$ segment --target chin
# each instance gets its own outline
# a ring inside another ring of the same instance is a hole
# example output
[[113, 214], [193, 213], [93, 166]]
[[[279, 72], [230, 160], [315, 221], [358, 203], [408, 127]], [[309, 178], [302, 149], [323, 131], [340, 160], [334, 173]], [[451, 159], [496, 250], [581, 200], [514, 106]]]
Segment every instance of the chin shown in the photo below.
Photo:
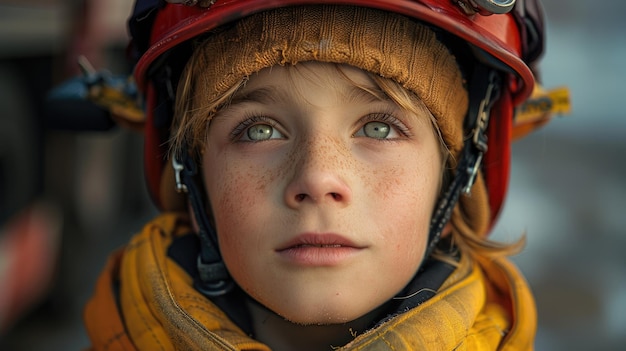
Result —
[[357, 318], [352, 318], [336, 316], [327, 316], [321, 317], [317, 316], [312, 318], [312, 316], [295, 316], [295, 318], [290, 318], [285, 316], [281, 316], [291, 323], [303, 326], [323, 326], [341, 324], [345, 324]]
[[318, 326], [339, 324], [343, 324], [357, 319], [366, 314], [367, 314], [367, 310], [362, 313], [358, 312], [351, 313], [347, 313], [345, 306], [341, 306], [340, 311], [329, 309], [327, 305], [319, 308], [299, 308], [287, 310], [283, 309], [272, 309], [273, 312], [279, 315], [286, 320], [292, 323], [305, 326], [309, 326], [314, 325]]

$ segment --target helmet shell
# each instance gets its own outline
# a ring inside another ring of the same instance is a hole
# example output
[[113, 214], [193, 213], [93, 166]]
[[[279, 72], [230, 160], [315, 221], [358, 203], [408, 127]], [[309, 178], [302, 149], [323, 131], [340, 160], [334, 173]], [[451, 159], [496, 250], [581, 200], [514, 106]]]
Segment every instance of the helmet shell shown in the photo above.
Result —
[[363, 6], [399, 13], [411, 17], [440, 28], [460, 38], [487, 53], [492, 63], [516, 75], [520, 83], [510, 87], [515, 106], [525, 100], [531, 94], [534, 84], [534, 77], [530, 68], [523, 60], [522, 48], [523, 34], [514, 13], [487, 16], [475, 14], [467, 16], [461, 8], [452, 1], [428, 0], [349, 0], [339, 1], [317, 0], [286, 0], [278, 1], [256, 0], [219, 0], [207, 8], [168, 3], [156, 12], [147, 48], [140, 57], [135, 67], [134, 76], [140, 88], [145, 89], [147, 73], [151, 65], [163, 54], [180, 44], [220, 26], [255, 13], [277, 7], [312, 4], [329, 4]]
[[508, 184], [510, 163], [510, 148], [515, 107], [525, 101], [530, 95], [535, 84], [535, 78], [531, 68], [543, 49], [543, 19], [540, 5], [534, 0], [518, 1], [513, 10], [504, 14], [489, 14], [484, 12], [469, 14], [459, 4], [465, 1], [417, 0], [348, 0], [340, 1], [318, 0], [218, 0], [209, 7], [205, 7], [166, 3], [161, 0], [137, 0], [134, 14], [129, 23], [132, 40], [130, 48], [134, 51], [137, 60], [133, 76], [146, 99], [145, 152], [145, 171], [149, 190], [156, 205], [162, 209], [168, 209], [162, 194], [165, 154], [168, 150], [165, 144], [169, 131], [154, 123], [154, 110], [159, 102], [154, 86], [149, 77], [150, 70], [164, 55], [176, 47], [196, 37], [223, 25], [255, 13], [279, 7], [313, 4], [353, 5], [373, 8], [402, 14], [437, 27], [470, 44], [478, 60], [505, 73], [507, 78], [503, 82], [500, 97], [492, 109], [491, 120], [488, 130], [488, 148], [482, 168], [488, 190], [491, 213], [491, 223], [493, 224], [503, 204]]

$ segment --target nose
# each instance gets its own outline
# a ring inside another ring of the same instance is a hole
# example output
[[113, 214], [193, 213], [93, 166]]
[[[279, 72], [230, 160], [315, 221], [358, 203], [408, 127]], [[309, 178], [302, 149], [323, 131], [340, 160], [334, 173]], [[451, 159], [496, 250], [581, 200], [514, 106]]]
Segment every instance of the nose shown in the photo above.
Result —
[[324, 204], [342, 207], [349, 205], [352, 200], [352, 190], [347, 181], [346, 176], [350, 162], [348, 150], [338, 143], [327, 140], [318, 139], [295, 148], [288, 167], [292, 168], [291, 177], [285, 190], [285, 201], [288, 206], [295, 209], [307, 204]]

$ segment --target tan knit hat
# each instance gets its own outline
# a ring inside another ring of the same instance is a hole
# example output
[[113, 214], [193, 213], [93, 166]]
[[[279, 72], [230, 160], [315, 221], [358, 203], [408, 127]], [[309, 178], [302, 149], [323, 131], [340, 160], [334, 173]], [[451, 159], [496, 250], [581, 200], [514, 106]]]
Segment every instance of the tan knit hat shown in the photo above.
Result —
[[[468, 94], [464, 84], [462, 75], [455, 58], [429, 27], [401, 15], [362, 7], [313, 5], [309, 6], [286, 7], [252, 15], [237, 22], [232, 26], [208, 35], [194, 55], [194, 74], [191, 78], [195, 97], [190, 108], [194, 110], [200, 109], [232, 89], [244, 78], [263, 69], [277, 65], [294, 65], [300, 62], [317, 61], [351, 65], [395, 81], [418, 96], [434, 116], [444, 141], [454, 157], [458, 158], [463, 145], [463, 123], [468, 107]], [[457, 216], [472, 215], [461, 220], [479, 235], [484, 234], [488, 220], [488, 208], [484, 183], [479, 179], [474, 187], [474, 199], [464, 199]]]
[[201, 56], [195, 62], [207, 70], [196, 76], [196, 92], [204, 95], [207, 102], [222, 94], [246, 77], [265, 68], [277, 65], [291, 65], [306, 61], [315, 61], [348, 64], [396, 81], [419, 97], [434, 115], [447, 145], [455, 155], [462, 146], [462, 126], [468, 103], [468, 94], [464, 87], [462, 75], [454, 58], [446, 47], [437, 40], [434, 32], [427, 27], [403, 16], [382, 11], [359, 7], [339, 6], [300, 6], [282, 8], [254, 15], [237, 22], [235, 26], [209, 38], [202, 45]]

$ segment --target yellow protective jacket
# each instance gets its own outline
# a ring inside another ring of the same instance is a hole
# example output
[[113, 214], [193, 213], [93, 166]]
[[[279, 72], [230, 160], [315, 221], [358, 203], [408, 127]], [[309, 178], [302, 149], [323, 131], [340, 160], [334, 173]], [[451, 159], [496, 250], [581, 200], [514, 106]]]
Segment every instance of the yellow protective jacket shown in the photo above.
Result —
[[[186, 217], [174, 214], [163, 214], [146, 225], [142, 232], [135, 236], [129, 245], [111, 256], [96, 285], [94, 294], [87, 304], [84, 313], [85, 325], [92, 343], [91, 350], [271, 350], [268, 346], [250, 338], [219, 309], [192, 286], [192, 278], [166, 254], [173, 239], [190, 232]], [[436, 295], [413, 309], [394, 317], [375, 328], [359, 335], [341, 350], [532, 350], [536, 326], [535, 304], [527, 284], [515, 267], [505, 259], [487, 260], [474, 260], [464, 257], [457, 268], [445, 281]]]

